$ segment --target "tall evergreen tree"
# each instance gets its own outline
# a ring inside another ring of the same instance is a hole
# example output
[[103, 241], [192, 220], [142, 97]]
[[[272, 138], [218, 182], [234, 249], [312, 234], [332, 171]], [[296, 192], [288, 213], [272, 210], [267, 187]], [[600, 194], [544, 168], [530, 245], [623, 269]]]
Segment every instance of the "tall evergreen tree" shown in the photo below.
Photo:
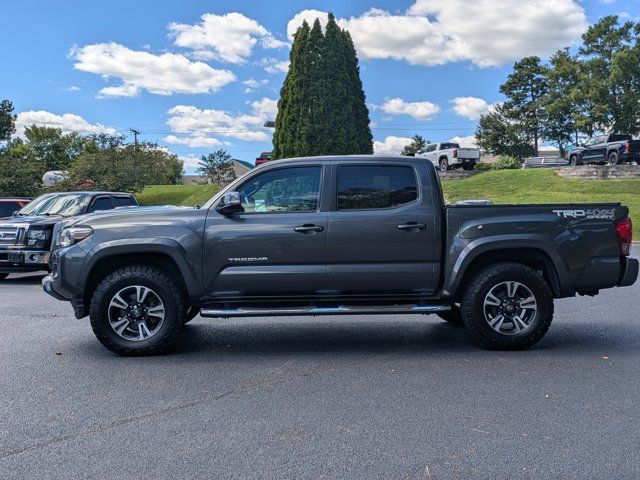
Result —
[[522, 129], [523, 133], [530, 137], [534, 146], [534, 151], [537, 156], [541, 130], [541, 125], [544, 112], [543, 101], [547, 91], [546, 68], [542, 65], [539, 57], [531, 56], [522, 59], [514, 64], [513, 72], [508, 77], [507, 81], [499, 89], [508, 99], [504, 104], [504, 112], [514, 123]]
[[324, 34], [317, 18], [311, 29], [305, 21], [295, 34], [290, 56], [291, 64], [281, 92], [274, 136], [273, 158], [337, 154], [364, 154], [373, 152], [373, 141], [369, 125], [370, 121], [360, 78], [357, 55], [349, 34], [338, 26], [333, 15], [330, 13]]
[[10, 137], [16, 132], [15, 125], [16, 116], [13, 112], [14, 108], [12, 103], [8, 100], [2, 100], [0, 103], [0, 141], [5, 141], [10, 139]]

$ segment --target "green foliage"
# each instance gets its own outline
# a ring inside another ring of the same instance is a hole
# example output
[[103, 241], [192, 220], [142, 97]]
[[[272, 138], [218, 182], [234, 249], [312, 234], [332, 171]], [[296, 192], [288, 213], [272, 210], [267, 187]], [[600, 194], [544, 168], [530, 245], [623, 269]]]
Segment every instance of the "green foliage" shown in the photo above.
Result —
[[197, 172], [208, 181], [219, 188], [233, 181], [236, 177], [232, 158], [225, 149], [219, 149], [207, 155], [202, 155]]
[[100, 135], [86, 138], [85, 150], [78, 156], [68, 170], [69, 178], [61, 184], [56, 185], [56, 189], [81, 189], [104, 190], [135, 192], [141, 191], [147, 184], [175, 184], [180, 181], [183, 163], [177, 156], [154, 144], [145, 142], [138, 143], [138, 147], [124, 143], [124, 138], [118, 136]]
[[42, 174], [40, 170], [33, 160], [26, 153], [26, 148], [16, 148], [10, 152], [5, 149], [0, 150], [0, 196], [21, 196], [32, 197], [38, 194], [41, 187], [41, 182]]
[[492, 165], [492, 169], [497, 170], [522, 169], [522, 161], [516, 158], [502, 155]]
[[510, 119], [503, 106], [498, 106], [493, 111], [480, 117], [475, 137], [478, 144], [482, 150], [494, 155], [505, 155], [517, 158], [522, 159], [533, 154], [534, 150], [529, 137], [515, 120]]
[[5, 141], [10, 139], [10, 137], [16, 132], [15, 125], [16, 116], [13, 112], [14, 108], [12, 103], [8, 100], [2, 100], [0, 103], [0, 141]]
[[488, 171], [493, 169], [493, 164], [485, 162], [480, 162], [475, 165], [474, 170], [477, 171], [481, 172]]
[[567, 146], [573, 142], [577, 143], [575, 137], [582, 114], [581, 106], [584, 102], [580, 89], [581, 75], [581, 68], [579, 60], [570, 54], [568, 49], [563, 49], [555, 53], [550, 60], [550, 66], [547, 70], [548, 91], [543, 100], [544, 111], [541, 130], [544, 137], [553, 144], [557, 146], [560, 152], [560, 156], [564, 156]]
[[373, 140], [369, 125], [370, 121], [359, 71], [357, 55], [349, 33], [339, 28], [333, 15], [330, 13], [324, 35], [318, 18], [311, 29], [305, 21], [296, 31], [290, 54], [290, 66], [281, 91], [275, 128], [273, 158], [337, 154], [367, 154], [373, 152]]
[[54, 170], [66, 170], [85, 149], [87, 139], [78, 133], [64, 134], [61, 129], [33, 125], [25, 128], [25, 133], [26, 141], [29, 147], [30, 154], [35, 162], [43, 172]]
[[520, 129], [520, 135], [532, 139], [535, 154], [538, 155], [538, 144], [540, 136], [542, 119], [544, 115], [544, 100], [549, 86], [546, 77], [546, 68], [542, 65], [539, 56], [530, 56], [522, 59], [514, 64], [513, 71], [508, 77], [507, 81], [499, 89], [507, 98], [503, 105], [503, 112], [512, 122], [514, 128]]
[[401, 155], [406, 156], [413, 156], [425, 147], [429, 142], [424, 139], [421, 135], [416, 134], [412, 138], [411, 142], [402, 149]]

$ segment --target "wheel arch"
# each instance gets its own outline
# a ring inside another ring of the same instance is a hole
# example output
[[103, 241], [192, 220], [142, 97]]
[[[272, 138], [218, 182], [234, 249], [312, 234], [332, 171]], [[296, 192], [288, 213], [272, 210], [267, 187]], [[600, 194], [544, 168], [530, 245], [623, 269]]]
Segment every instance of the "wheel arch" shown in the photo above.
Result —
[[444, 293], [454, 297], [463, 286], [464, 282], [480, 269], [493, 263], [506, 262], [522, 263], [541, 273], [549, 285], [556, 298], [572, 296], [575, 292], [571, 284], [569, 275], [560, 258], [550, 249], [540, 244], [525, 241], [521, 243], [511, 241], [511, 242], [499, 242], [495, 244], [487, 244], [480, 246], [461, 256], [453, 267], [453, 270], [449, 279], [445, 279]]
[[196, 299], [201, 293], [195, 270], [188, 260], [181, 246], [155, 243], [151, 245], [139, 243], [134, 246], [128, 241], [126, 245], [113, 245], [101, 248], [91, 256], [91, 261], [86, 267], [83, 273], [84, 281], [84, 305], [88, 306], [94, 291], [103, 278], [122, 267], [136, 265], [143, 265], [157, 267], [175, 279], [186, 298]]

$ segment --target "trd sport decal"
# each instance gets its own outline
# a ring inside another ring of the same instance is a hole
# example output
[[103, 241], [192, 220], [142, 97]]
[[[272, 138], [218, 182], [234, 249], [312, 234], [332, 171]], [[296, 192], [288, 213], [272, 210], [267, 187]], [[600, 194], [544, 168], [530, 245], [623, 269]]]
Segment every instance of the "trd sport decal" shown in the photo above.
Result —
[[595, 219], [614, 219], [614, 209], [592, 209], [586, 210], [578, 209], [576, 210], [553, 210], [553, 213], [557, 214], [560, 217], [566, 218]]

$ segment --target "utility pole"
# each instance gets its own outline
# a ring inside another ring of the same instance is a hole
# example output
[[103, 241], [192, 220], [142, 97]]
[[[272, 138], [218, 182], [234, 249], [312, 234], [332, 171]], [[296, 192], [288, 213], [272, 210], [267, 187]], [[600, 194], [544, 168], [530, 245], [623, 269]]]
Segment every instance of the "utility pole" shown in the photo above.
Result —
[[135, 149], [137, 152], [138, 146], [138, 136], [140, 133], [141, 132], [136, 129], [132, 128], [128, 129], [134, 134], [134, 143]]

